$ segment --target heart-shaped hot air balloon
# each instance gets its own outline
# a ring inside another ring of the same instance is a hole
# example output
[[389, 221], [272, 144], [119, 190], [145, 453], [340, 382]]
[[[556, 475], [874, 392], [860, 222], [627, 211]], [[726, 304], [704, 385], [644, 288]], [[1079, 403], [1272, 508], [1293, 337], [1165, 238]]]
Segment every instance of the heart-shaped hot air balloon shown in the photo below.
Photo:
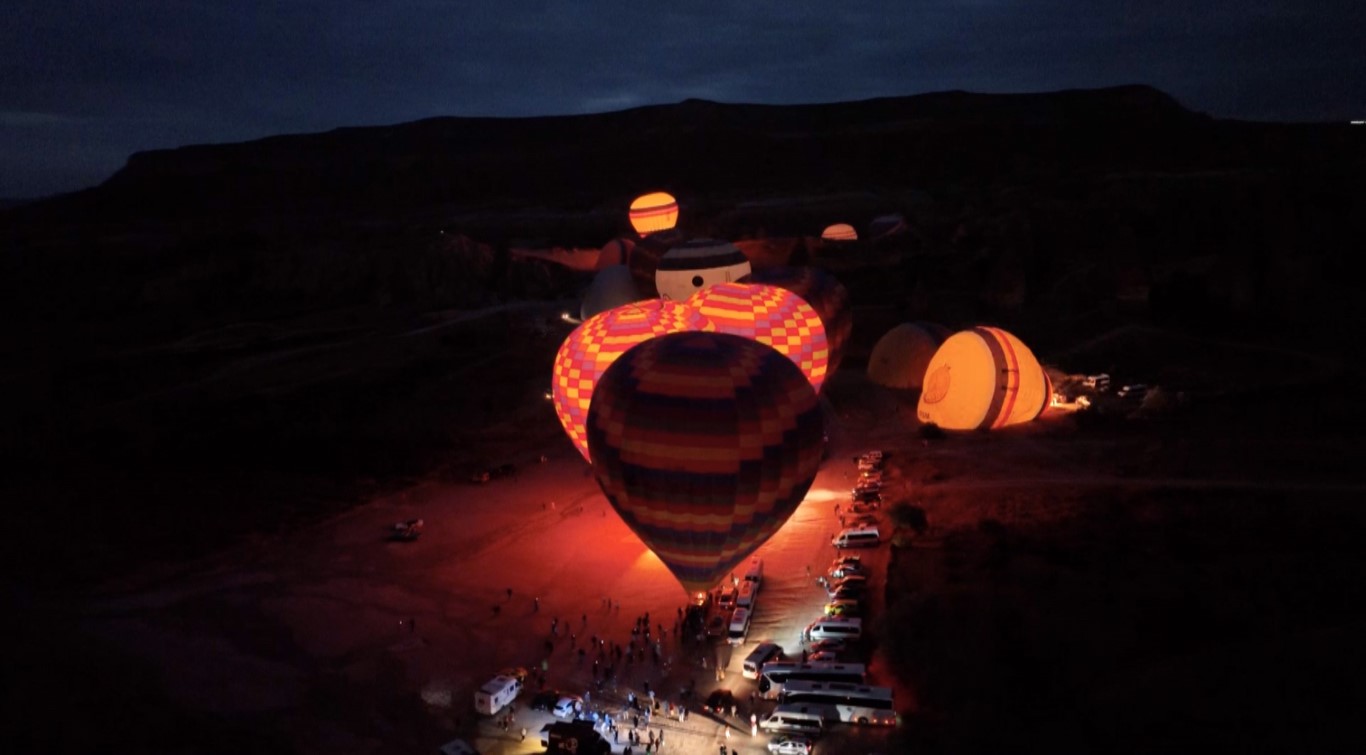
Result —
[[808, 266], [778, 266], [755, 270], [747, 280], [752, 283], [777, 286], [793, 292], [814, 309], [820, 317], [824, 326], [829, 355], [827, 373], [832, 374], [837, 370], [852, 330], [853, 318], [848, 291], [833, 275], [820, 268]]
[[715, 328], [696, 309], [656, 298], [620, 306], [598, 314], [585, 321], [567, 336], [557, 353], [552, 368], [552, 398], [556, 413], [566, 433], [586, 460], [590, 460], [584, 426], [597, 382], [606, 369], [620, 356], [635, 345], [660, 335], [691, 330], [711, 330]]
[[795, 293], [777, 286], [735, 282], [714, 284], [703, 289], [689, 298], [687, 302], [715, 325], [716, 331], [750, 338], [770, 346], [789, 357], [805, 374], [815, 390], [819, 392], [827, 376], [829, 353], [824, 326], [818, 313]]
[[690, 594], [708, 590], [774, 534], [800, 505], [819, 467], [823, 442], [823, 424], [816, 393], [796, 365], [771, 347], [743, 337], [711, 332], [688, 332], [661, 336], [639, 344], [618, 358], [600, 378], [589, 412], [587, 435], [595, 476], [606, 497], [631, 530], [660, 558]]

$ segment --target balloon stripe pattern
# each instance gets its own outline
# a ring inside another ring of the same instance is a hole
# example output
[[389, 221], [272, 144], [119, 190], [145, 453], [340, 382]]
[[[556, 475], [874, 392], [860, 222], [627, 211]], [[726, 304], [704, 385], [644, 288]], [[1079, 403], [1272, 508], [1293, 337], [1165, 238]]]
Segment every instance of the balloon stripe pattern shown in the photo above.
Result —
[[552, 373], [552, 399], [557, 416], [570, 439], [585, 459], [591, 461], [584, 427], [597, 382], [611, 364], [633, 346], [660, 335], [691, 330], [714, 330], [714, 326], [697, 310], [675, 303], [656, 299], [628, 304], [598, 314], [585, 321], [566, 337], [555, 357]]
[[746, 338], [715, 332], [688, 332], [661, 336], [640, 344], [621, 356], [602, 376], [590, 408], [587, 431], [595, 476], [607, 499], [632, 531], [662, 560], [688, 592], [707, 591], [783, 526], [804, 498], [820, 465], [823, 425], [816, 393], [791, 361], [768, 346]]
[[807, 377], [815, 391], [819, 392], [826, 378], [829, 362], [829, 353], [824, 326], [818, 313], [797, 295], [777, 286], [742, 283], [719, 283], [704, 289], [690, 297], [687, 302], [715, 325], [717, 331], [749, 338], [774, 348], [791, 359]]
[[634, 229], [643, 236], [651, 233], [675, 228], [680, 208], [673, 196], [663, 192], [654, 192], [642, 196], [633, 201], [629, 209], [629, 219]]
[[748, 280], [752, 283], [778, 286], [796, 294], [818, 313], [824, 325], [829, 352], [828, 373], [833, 374], [839, 367], [845, 347], [852, 331], [853, 320], [848, 291], [834, 276], [819, 268], [807, 266], [795, 267], [777, 266], [753, 271]]

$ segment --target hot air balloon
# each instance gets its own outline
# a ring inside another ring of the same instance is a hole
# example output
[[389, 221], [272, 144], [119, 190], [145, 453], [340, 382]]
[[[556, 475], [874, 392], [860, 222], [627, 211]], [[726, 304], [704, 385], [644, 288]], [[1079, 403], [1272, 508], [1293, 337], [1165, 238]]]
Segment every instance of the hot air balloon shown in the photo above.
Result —
[[655, 282], [656, 271], [661, 260], [670, 248], [683, 242], [681, 234], [676, 230], [667, 230], [658, 232], [642, 238], [631, 251], [628, 264], [639, 291], [644, 299], [659, 296]]
[[907, 232], [909, 227], [904, 216], [898, 213], [875, 217], [870, 222], [868, 238], [875, 240], [892, 237]]
[[664, 192], [652, 192], [639, 197], [630, 204], [629, 219], [634, 229], [643, 237], [653, 233], [674, 228], [678, 220], [679, 208], [674, 196]]
[[633, 277], [626, 265], [619, 264], [606, 266], [597, 272], [581, 303], [579, 319], [586, 320], [599, 313], [642, 299], [637, 290]]
[[749, 277], [749, 282], [782, 287], [798, 295], [818, 313], [825, 327], [826, 338], [830, 353], [827, 374], [833, 374], [838, 368], [852, 329], [852, 310], [847, 290], [834, 276], [820, 268], [807, 266], [795, 267], [779, 266], [755, 270]]
[[556, 413], [569, 438], [586, 460], [590, 460], [584, 426], [597, 382], [605, 370], [622, 354], [635, 345], [660, 335], [689, 330], [711, 330], [715, 328], [696, 309], [656, 298], [625, 305], [600, 313], [585, 321], [566, 337], [555, 357], [552, 375], [552, 398]]
[[600, 270], [612, 265], [623, 265], [628, 264], [632, 253], [636, 245], [634, 240], [624, 237], [611, 240], [601, 247], [596, 265], [596, 268]]
[[994, 327], [977, 327], [951, 335], [936, 351], [927, 368], [916, 414], [923, 423], [932, 423], [949, 430], [993, 429], [1029, 421], [1037, 417], [1049, 403], [1051, 396], [1049, 381], [1033, 353], [1012, 334]]
[[816, 393], [792, 362], [771, 348], [747, 338], [712, 332], [690, 332], [661, 336], [632, 348], [603, 373], [589, 412], [587, 431], [595, 476], [606, 497], [631, 530], [660, 558], [690, 594], [709, 589], [774, 534], [801, 503], [819, 467], [823, 442], [823, 424]]
[[824, 327], [818, 313], [797, 295], [777, 286], [741, 283], [721, 283], [703, 289], [688, 299], [687, 304], [696, 309], [714, 325], [717, 331], [750, 338], [770, 346], [791, 359], [807, 377], [814, 389], [819, 393], [827, 374], [829, 353]]
[[821, 238], [826, 241], [855, 241], [859, 238], [856, 231], [851, 225], [844, 223], [838, 223], [826, 227], [822, 233]]
[[703, 238], [691, 240], [671, 249], [660, 259], [655, 275], [656, 289], [661, 297], [677, 301], [683, 301], [706, 286], [737, 280], [751, 273], [750, 261], [739, 248], [729, 242]]
[[949, 337], [950, 331], [942, 325], [926, 322], [913, 322], [897, 325], [881, 337], [874, 346], [869, 359], [867, 371], [870, 381], [890, 388], [917, 389], [922, 387], [927, 366], [940, 345]]

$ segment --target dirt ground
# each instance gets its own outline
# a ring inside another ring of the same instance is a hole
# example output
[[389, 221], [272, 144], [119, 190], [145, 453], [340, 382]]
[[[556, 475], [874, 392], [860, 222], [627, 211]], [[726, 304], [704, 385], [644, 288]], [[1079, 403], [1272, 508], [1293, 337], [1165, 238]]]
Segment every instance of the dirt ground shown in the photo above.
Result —
[[[1131, 408], [1088, 416], [1050, 412], [1037, 423], [996, 433], [927, 438], [914, 420], [914, 396], [871, 387], [852, 364], [826, 386], [832, 451], [803, 506], [760, 552], [768, 570], [750, 643], [735, 650], [686, 644], [670, 631], [686, 596], [670, 574], [609, 509], [585, 465], [562, 436], [525, 428], [526, 411], [476, 437], [468, 456], [514, 460], [519, 474], [480, 486], [441, 472], [334, 516], [112, 580], [79, 595], [24, 595], [32, 611], [4, 620], [17, 652], [6, 707], [26, 752], [89, 750], [107, 742], [129, 752], [430, 752], [443, 741], [462, 735], [486, 753], [535, 752], [546, 715], [521, 709], [508, 732], [471, 712], [472, 690], [506, 665], [544, 671], [547, 687], [585, 694], [593, 687], [592, 655], [576, 652], [595, 637], [625, 646], [638, 616], [664, 626], [661, 659], [619, 665], [615, 684], [593, 692], [590, 702], [611, 711], [648, 682], [664, 701], [726, 685], [747, 705], [752, 683], [739, 678], [739, 662], [756, 641], [772, 638], [790, 650], [823, 601], [805, 570], [823, 571], [857, 449], [881, 446], [892, 453], [892, 499], [922, 508], [926, 527], [867, 555], [888, 569], [872, 605], [871, 679], [896, 688], [905, 723], [897, 731], [838, 728], [817, 752], [1060, 750], [1143, 751], [1235, 746], [1243, 751], [1359, 749], [1349, 701], [1361, 698], [1359, 635], [1362, 513], [1359, 434], [1325, 407], [1318, 417], [1248, 415], [1243, 393], [1148, 416]], [[663, 752], [708, 752], [725, 743], [740, 752], [762, 752], [766, 737], [750, 738], [745, 709], [736, 718], [655, 722], [667, 734]], [[426, 522], [418, 542], [388, 542], [391, 524], [415, 518]]]

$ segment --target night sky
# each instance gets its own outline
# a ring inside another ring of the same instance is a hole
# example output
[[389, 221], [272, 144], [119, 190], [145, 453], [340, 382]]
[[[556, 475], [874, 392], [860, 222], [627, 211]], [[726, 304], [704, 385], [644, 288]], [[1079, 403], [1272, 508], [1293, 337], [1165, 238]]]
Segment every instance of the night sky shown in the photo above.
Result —
[[362, 125], [388, 124], [435, 116], [525, 116], [597, 112], [690, 99], [779, 104], [839, 101], [957, 89], [986, 92], [1020, 92], [1144, 83], [1163, 89], [1192, 109], [1223, 117], [1286, 121], [1366, 119], [1366, 1], [1350, 0], [902, 0], [840, 3], [818, 0], [651, 3], [599, 0], [588, 2], [374, 0], [9, 0], [0, 32], [0, 197], [32, 197], [95, 185], [116, 171], [133, 151]]

